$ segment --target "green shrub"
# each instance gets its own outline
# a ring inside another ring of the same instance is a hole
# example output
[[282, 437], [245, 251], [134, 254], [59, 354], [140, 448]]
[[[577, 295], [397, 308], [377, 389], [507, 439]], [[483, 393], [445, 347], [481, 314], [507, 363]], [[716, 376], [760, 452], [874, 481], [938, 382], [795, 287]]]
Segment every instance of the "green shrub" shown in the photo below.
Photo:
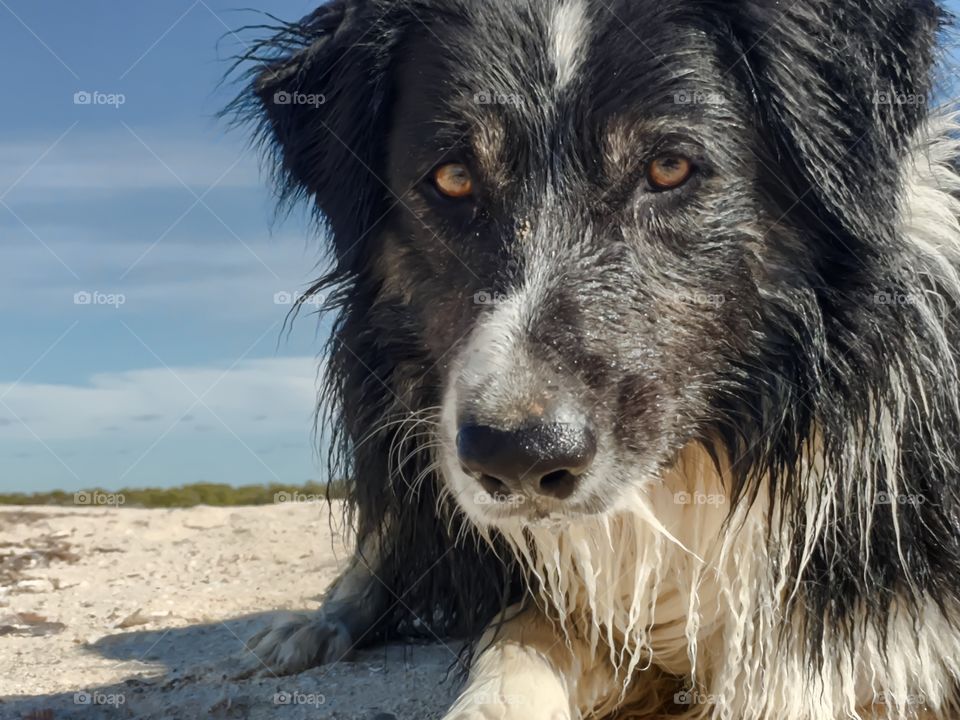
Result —
[[[122, 507], [160, 508], [189, 507], [202, 504], [216, 506], [263, 505], [274, 503], [277, 493], [317, 495], [323, 497], [328, 495], [332, 499], [343, 499], [347, 493], [347, 484], [343, 481], [335, 481], [329, 484], [312, 482], [301, 485], [271, 484], [267, 485], [235, 486], [213, 483], [200, 483], [169, 488], [125, 488], [114, 491], [108, 491], [101, 488], [92, 488], [81, 491], [89, 496], [97, 494], [122, 498]], [[0, 494], [0, 505], [82, 506], [87, 503], [77, 501], [77, 493], [61, 491], [32, 493], [12, 493]]]

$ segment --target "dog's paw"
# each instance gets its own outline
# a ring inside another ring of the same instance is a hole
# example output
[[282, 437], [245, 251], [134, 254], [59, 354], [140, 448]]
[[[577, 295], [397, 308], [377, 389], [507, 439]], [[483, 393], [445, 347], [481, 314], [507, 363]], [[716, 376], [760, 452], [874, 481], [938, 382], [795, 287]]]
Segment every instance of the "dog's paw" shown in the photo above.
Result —
[[571, 720], [570, 712], [548, 702], [540, 704], [529, 703], [519, 696], [514, 697], [493, 693], [480, 692], [464, 694], [445, 715], [443, 720]]
[[523, 712], [518, 709], [502, 705], [487, 705], [453, 710], [445, 716], [442, 720], [531, 720], [535, 718], [545, 720], [570, 720], [570, 713], [558, 710], [541, 715], [531, 711]]
[[342, 622], [323, 613], [311, 614], [298, 614], [284, 617], [279, 619], [253, 636], [246, 644], [246, 652], [241, 660], [242, 667], [236, 677], [241, 678], [257, 674], [290, 675], [315, 666], [339, 661], [348, 654], [353, 644], [348, 630]]

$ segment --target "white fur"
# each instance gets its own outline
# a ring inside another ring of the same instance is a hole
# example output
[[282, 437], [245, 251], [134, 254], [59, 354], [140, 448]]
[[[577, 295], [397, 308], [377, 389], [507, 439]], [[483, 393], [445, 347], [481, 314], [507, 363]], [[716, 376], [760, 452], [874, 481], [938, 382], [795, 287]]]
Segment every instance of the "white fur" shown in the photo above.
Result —
[[586, 15], [586, 8], [581, 0], [566, 0], [559, 4], [553, 14], [550, 29], [551, 55], [556, 71], [556, 88], [563, 88], [573, 80], [579, 68], [586, 49], [585, 44], [588, 37], [589, 21]]
[[[893, 611], [887, 630], [889, 653], [883, 656], [878, 629], [869, 627], [854, 658], [841, 642], [826, 641], [827, 655], [821, 672], [812, 671], [802, 653], [802, 643], [779, 644], [784, 601], [798, 589], [776, 579], [775, 568], [785, 568], [793, 537], [768, 536], [766, 494], [723, 526], [728, 511], [722, 479], [702, 447], [692, 444], [682, 453], [678, 464], [662, 477], [638, 476], [631, 492], [609, 514], [554, 522], [507, 520], [461, 499], [461, 506], [479, 526], [497, 524], [534, 579], [541, 607], [551, 608], [555, 626], [526, 613], [488, 637], [463, 695], [447, 719], [494, 718], [517, 720], [562, 720], [567, 707], [572, 718], [599, 717], [625, 707], [624, 717], [655, 717], [674, 690], [672, 677], [686, 677], [692, 690], [680, 698], [693, 700], [681, 717], [717, 720], [838, 720], [845, 718], [896, 720], [948, 720], [947, 694], [960, 676], [960, 636], [940, 609], [929, 603], [917, 628], [903, 609]], [[960, 298], [960, 281], [955, 270], [960, 251], [960, 203], [947, 193], [960, 190], [960, 179], [946, 162], [960, 154], [960, 143], [948, 136], [959, 129], [953, 117], [935, 121], [917, 143], [914, 161], [905, 168], [902, 236], [925, 252], [926, 266], [917, 270], [933, 275]], [[895, 406], [875, 408], [872, 424], [877, 439], [872, 450], [887, 456], [887, 467], [897, 467], [898, 433], [906, 413], [923, 411], [902, 394]], [[809, 553], [818, 534], [831, 529], [836, 509], [829, 503], [810, 503], [811, 523], [804, 541]], [[852, 492], [849, 478], [826, 476], [813, 448], [809, 469], [823, 496]], [[896, 502], [877, 510], [870, 499], [879, 479], [871, 478], [850, 497], [862, 497], [861, 521], [867, 530], [875, 512], [899, 513]], [[465, 491], [471, 481], [446, 457], [446, 482]], [[931, 327], [937, 327], [941, 298], [919, 298]], [[485, 367], [509, 373], [509, 355], [485, 359]], [[446, 397], [443, 424], [449, 433], [455, 389]], [[494, 323], [521, 312], [506, 305]], [[489, 324], [477, 337], [487, 342], [497, 326]], [[520, 697], [508, 702], [497, 701], [504, 688]], [[891, 368], [895, 384], [903, 369]], [[504, 324], [505, 338], [514, 331]]]
[[441, 461], [447, 482], [444, 489], [452, 494], [459, 506], [476, 522], [483, 523], [485, 518], [483, 511], [487, 508], [483, 501], [485, 493], [475, 481], [460, 470], [456, 454], [456, 398], [458, 394], [472, 391], [492, 392], [492, 379], [496, 377], [498, 387], [509, 387], [511, 375], [515, 376], [521, 373], [526, 363], [518, 342], [525, 319], [524, 306], [525, 292], [499, 303], [472, 334], [461, 354], [457, 372], [458, 382], [450, 384], [444, 399], [442, 411], [443, 417], [441, 443], [448, 451], [442, 455]]

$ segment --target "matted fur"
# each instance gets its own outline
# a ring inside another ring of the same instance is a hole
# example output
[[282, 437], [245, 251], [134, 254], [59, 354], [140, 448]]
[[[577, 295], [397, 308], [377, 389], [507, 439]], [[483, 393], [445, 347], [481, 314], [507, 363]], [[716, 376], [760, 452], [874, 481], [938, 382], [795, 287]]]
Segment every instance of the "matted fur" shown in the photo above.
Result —
[[[252, 648], [280, 672], [339, 659], [346, 643], [401, 636], [484, 635], [454, 718], [681, 717], [732, 720], [951, 719], [960, 715], [960, 317], [960, 128], [949, 110], [930, 113], [937, 40], [946, 16], [934, 2], [896, 0], [687, 2], [336, 0], [252, 48], [252, 84], [233, 109], [256, 124], [285, 201], [310, 199], [329, 238], [332, 270], [314, 286], [336, 314], [325, 395], [333, 472], [349, 478], [361, 550], [320, 614], [259, 635]], [[463, 416], [508, 429], [545, 389], [552, 400], [589, 415], [597, 430], [598, 455], [567, 504], [523, 496], [501, 506], [460, 468], [454, 445]], [[696, 157], [700, 174], [690, 187], [664, 199], [637, 184], [636, 157], [667, 142]], [[424, 182], [432, 167], [451, 158], [470, 162], [484, 189], [475, 206], [445, 207]], [[298, 93], [322, 103], [289, 102]]]

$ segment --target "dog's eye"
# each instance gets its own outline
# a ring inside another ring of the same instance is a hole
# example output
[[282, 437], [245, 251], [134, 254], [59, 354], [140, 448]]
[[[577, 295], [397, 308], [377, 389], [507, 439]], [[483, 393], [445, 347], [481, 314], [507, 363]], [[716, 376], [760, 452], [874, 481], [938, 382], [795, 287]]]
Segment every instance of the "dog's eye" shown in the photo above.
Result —
[[652, 188], [657, 191], [674, 189], [684, 184], [691, 176], [693, 172], [693, 163], [687, 158], [677, 155], [666, 155], [654, 159], [647, 168], [647, 178]]
[[473, 192], [473, 181], [470, 171], [465, 165], [458, 163], [449, 163], [440, 166], [434, 171], [433, 176], [434, 183], [440, 193], [448, 197], [459, 199], [469, 197]]

